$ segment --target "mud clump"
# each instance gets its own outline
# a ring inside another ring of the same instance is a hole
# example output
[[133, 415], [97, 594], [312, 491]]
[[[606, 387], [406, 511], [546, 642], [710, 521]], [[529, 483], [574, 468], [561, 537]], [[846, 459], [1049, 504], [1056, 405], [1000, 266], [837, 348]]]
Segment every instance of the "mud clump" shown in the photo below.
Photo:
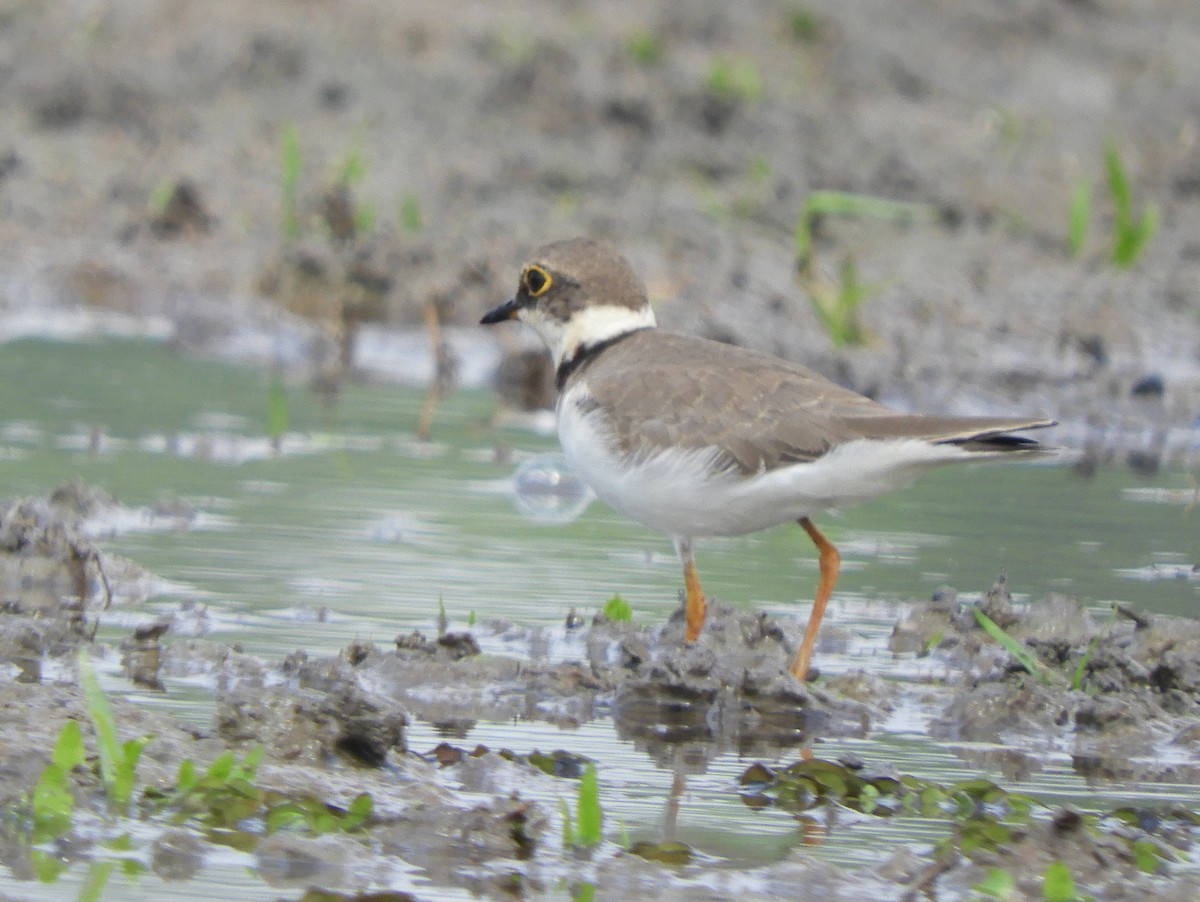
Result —
[[862, 736], [888, 706], [890, 693], [885, 684], [858, 673], [837, 677], [818, 686], [799, 682], [787, 671], [795, 649], [794, 626], [761, 613], [741, 611], [711, 602], [704, 630], [698, 642], [686, 642], [682, 608], [663, 627], [643, 628], [597, 616], [587, 639], [587, 653], [592, 670], [614, 688], [612, 707], [618, 733], [670, 755], [670, 745], [685, 742], [712, 744], [714, 750], [736, 748], [744, 754], [757, 747], [797, 745], [820, 735]]
[[263, 743], [277, 756], [285, 760], [320, 763], [337, 754], [360, 766], [382, 767], [391, 751], [404, 751], [404, 728], [408, 720], [404, 712], [394, 701], [380, 693], [369, 691], [357, 678], [353, 666], [341, 657], [310, 662], [303, 653], [296, 653], [274, 671], [264, 666], [256, 673], [244, 676], [218, 692], [215, 722], [218, 734], [229, 743]]
[[106, 574], [109, 558], [101, 553], [86, 531], [87, 518], [116, 505], [114, 498], [77, 480], [63, 483], [46, 496], [18, 498], [0, 504], [0, 616], [6, 621], [0, 632], [0, 660], [20, 668], [19, 681], [38, 682], [44, 658], [60, 657], [90, 639], [95, 625], [87, 613], [111, 603], [112, 589]]
[[[1005, 633], [1028, 652], [1033, 672], [983, 631], [973, 612], [976, 606], [959, 600], [954, 590], [943, 590], [896, 625], [890, 644], [893, 651], [943, 656], [954, 675], [952, 698], [930, 728], [935, 737], [975, 741], [1044, 741], [1065, 733], [1072, 738], [1078, 767], [1099, 774], [1111, 771], [1131, 777], [1130, 757], [1153, 760], [1156, 743], [1197, 744], [1200, 738], [1188, 729], [1200, 711], [1200, 623], [1182, 618], [1149, 615], [1117, 609], [1118, 616], [1098, 624], [1079, 601], [1056, 593], [1022, 607], [997, 603], [1008, 592], [1001, 579], [977, 606], [997, 612], [1012, 609], [1005, 619]], [[1136, 773], [1144, 778], [1180, 776], [1175, 765], [1138, 766]]]

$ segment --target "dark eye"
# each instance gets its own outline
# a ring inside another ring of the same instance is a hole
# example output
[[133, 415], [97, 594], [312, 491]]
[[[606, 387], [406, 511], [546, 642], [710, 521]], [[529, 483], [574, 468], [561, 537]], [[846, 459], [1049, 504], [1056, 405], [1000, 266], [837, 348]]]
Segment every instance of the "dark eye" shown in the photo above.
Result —
[[531, 265], [525, 270], [524, 280], [525, 286], [530, 296], [537, 297], [547, 291], [552, 284], [552, 280], [549, 274], [539, 266]]

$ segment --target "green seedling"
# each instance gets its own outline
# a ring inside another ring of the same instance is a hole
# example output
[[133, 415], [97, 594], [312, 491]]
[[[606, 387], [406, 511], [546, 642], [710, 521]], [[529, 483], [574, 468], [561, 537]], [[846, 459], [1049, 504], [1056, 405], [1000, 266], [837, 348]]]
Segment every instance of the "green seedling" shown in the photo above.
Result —
[[867, 337], [859, 319], [858, 309], [863, 301], [877, 291], [880, 286], [859, 282], [856, 266], [852, 258], [847, 257], [839, 269], [838, 283], [833, 285], [820, 277], [814, 260], [813, 231], [819, 219], [830, 216], [879, 219], [904, 222], [930, 214], [928, 205], [893, 201], [875, 197], [838, 191], [818, 191], [810, 194], [797, 220], [794, 237], [800, 279], [818, 316], [837, 346], [862, 343]]
[[1072, 196], [1069, 218], [1068, 231], [1068, 248], [1072, 256], [1078, 256], [1082, 251], [1086, 241], [1091, 211], [1092, 186], [1089, 180], [1083, 179], [1077, 184]]
[[163, 180], [154, 186], [151, 192], [148, 203], [149, 210], [152, 216], [157, 217], [162, 215], [170, 202], [175, 190], [175, 184], [169, 180]]
[[590, 763], [585, 768], [579, 780], [577, 808], [577, 816], [573, 822], [568, 802], [560, 799], [560, 808], [563, 818], [563, 847], [592, 848], [602, 841], [603, 815], [599, 796], [598, 781], [595, 766]]
[[110, 801], [120, 808], [126, 807], [132, 795], [136, 780], [136, 766], [142, 750], [151, 738], [147, 736], [120, 743], [118, 736], [115, 719], [110, 705], [99, 683], [86, 652], [81, 649], [79, 657], [80, 680], [89, 716], [95, 729], [101, 777]]
[[632, 608], [629, 603], [618, 594], [611, 597], [605, 604], [602, 610], [605, 617], [612, 621], [632, 621]]
[[792, 39], [799, 43], [812, 44], [819, 38], [821, 31], [821, 24], [818, 16], [803, 6], [797, 6], [791, 10], [786, 19], [787, 29]]
[[988, 871], [983, 880], [972, 886], [972, 890], [987, 898], [1002, 900], [1011, 900], [1016, 898], [1017, 891], [1015, 879], [1009, 871], [998, 867], [993, 867]]
[[321, 834], [339, 832], [349, 832], [359, 828], [368, 820], [373, 811], [373, 799], [368, 793], [362, 793], [355, 797], [344, 811], [312, 798], [283, 801], [270, 807], [264, 815], [264, 824], [268, 834], [290, 829], [300, 829], [311, 834]]
[[708, 93], [719, 100], [737, 103], [753, 103], [761, 99], [764, 92], [762, 77], [754, 63], [747, 59], [738, 59], [719, 57], [712, 62], [707, 75], [705, 85]]
[[627, 51], [631, 59], [638, 65], [644, 67], [650, 67], [661, 61], [663, 53], [662, 43], [657, 36], [646, 30], [638, 30], [628, 38], [626, 45]]
[[1111, 261], [1118, 267], [1129, 267], [1134, 264], [1157, 227], [1157, 207], [1153, 204], [1146, 204], [1141, 217], [1136, 222], [1134, 217], [1131, 191], [1125, 169], [1115, 142], [1110, 141], [1106, 146], [1105, 161], [1108, 183], [1114, 207], [1114, 231]]
[[88, 870], [87, 875], [79, 891], [77, 898], [78, 902], [98, 902], [102, 897], [110, 877], [118, 862], [109, 860], [107, 861], [93, 861]]
[[1142, 871], [1148, 873], [1155, 873], [1160, 870], [1167, 855], [1166, 850], [1150, 840], [1135, 840], [1130, 846], [1137, 867]]
[[1047, 866], [1043, 876], [1043, 899], [1047, 902], [1086, 902], [1095, 898], [1090, 896], [1081, 896], [1077, 893], [1070, 867], [1063, 861], [1054, 861]]
[[401, 200], [399, 212], [399, 220], [405, 231], [411, 234], [419, 233], [423, 224], [423, 218], [420, 203], [416, 196], [409, 194]]
[[976, 620], [984, 631], [1004, 648], [1032, 675], [1045, 682], [1047, 676], [1046, 669], [1028, 649], [1008, 634], [986, 614], [980, 608], [976, 607], [972, 609]]
[[296, 241], [300, 235], [300, 222], [298, 204], [298, 190], [302, 160], [299, 132], [295, 124], [289, 124], [284, 130], [281, 143], [281, 172], [282, 230], [286, 241]]
[[1097, 636], [1091, 640], [1086, 650], [1080, 657], [1073, 671], [1070, 683], [1072, 690], [1078, 691], [1082, 689], [1083, 679], [1088, 664], [1098, 645], [1099, 637]]
[[43, 770], [30, 798], [33, 820], [33, 832], [36, 840], [60, 836], [69, 830], [74, 806], [74, 798], [69, 786], [69, 774], [76, 767], [84, 763], [85, 755], [81, 731], [77, 720], [67, 720], [61, 729], [52, 753], [51, 762]]
[[867, 284], [859, 281], [856, 266], [852, 258], [847, 257], [840, 266], [838, 283], [834, 286], [816, 277], [806, 280], [811, 304], [835, 346], [841, 346], [862, 344], [867, 338], [859, 316], [859, 308], [862, 302], [877, 292], [881, 286], [877, 283]]
[[807, 270], [812, 261], [813, 226], [820, 217], [835, 216], [853, 218], [868, 218], [898, 222], [908, 222], [931, 214], [931, 209], [928, 205], [908, 202], [894, 201], [872, 196], [838, 191], [815, 191], [809, 195], [797, 221], [794, 234], [797, 259], [802, 272]]
[[373, 800], [368, 793], [359, 794], [345, 810], [308, 796], [292, 797], [258, 787], [254, 782], [264, 749], [260, 745], [249, 751], [239, 762], [232, 751], [227, 751], [214, 760], [201, 775], [190, 758], [181, 762], [174, 789], [165, 793], [147, 793], [148, 797], [157, 799], [166, 807], [174, 810], [179, 821], [195, 819], [209, 827], [221, 830], [237, 830], [248, 820], [261, 818], [264, 830], [269, 834], [286, 829], [298, 829], [313, 833], [345, 832], [359, 829], [373, 813]]

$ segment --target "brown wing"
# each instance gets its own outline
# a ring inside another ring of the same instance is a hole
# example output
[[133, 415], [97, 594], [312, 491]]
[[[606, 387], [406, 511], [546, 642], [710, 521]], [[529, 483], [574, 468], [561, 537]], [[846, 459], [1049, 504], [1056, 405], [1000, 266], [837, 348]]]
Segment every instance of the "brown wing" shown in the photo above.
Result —
[[[804, 367], [765, 354], [696, 337], [648, 330], [631, 335], [602, 352], [580, 372], [596, 401], [610, 411], [610, 423], [624, 453], [637, 453], [671, 446], [688, 448], [719, 447], [730, 466], [748, 473], [817, 458], [836, 445], [857, 438], [920, 438], [937, 442], [953, 442], [978, 450], [1029, 449], [1037, 443], [1004, 433], [1051, 424], [1041, 419], [975, 418], [902, 414], [841, 386]], [[627, 378], [631, 367], [639, 373], [637, 381]]]

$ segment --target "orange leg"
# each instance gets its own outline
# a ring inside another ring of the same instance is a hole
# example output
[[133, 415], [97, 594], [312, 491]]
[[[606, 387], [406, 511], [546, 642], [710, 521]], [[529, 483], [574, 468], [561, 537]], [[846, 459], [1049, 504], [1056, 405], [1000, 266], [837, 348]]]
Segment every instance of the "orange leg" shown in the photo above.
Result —
[[686, 593], [685, 619], [686, 623], [686, 639], [689, 643], [698, 639], [706, 619], [707, 603], [697, 573], [692, 553], [690, 539], [677, 539], [675, 543], [678, 556], [683, 564]]
[[801, 517], [798, 522], [815, 544], [819, 552], [819, 582], [810, 617], [799, 649], [789, 669], [792, 675], [802, 681], [806, 680], [810, 667], [812, 653], [821, 620], [837, 579], [840, 567], [840, 553], [807, 517]]

